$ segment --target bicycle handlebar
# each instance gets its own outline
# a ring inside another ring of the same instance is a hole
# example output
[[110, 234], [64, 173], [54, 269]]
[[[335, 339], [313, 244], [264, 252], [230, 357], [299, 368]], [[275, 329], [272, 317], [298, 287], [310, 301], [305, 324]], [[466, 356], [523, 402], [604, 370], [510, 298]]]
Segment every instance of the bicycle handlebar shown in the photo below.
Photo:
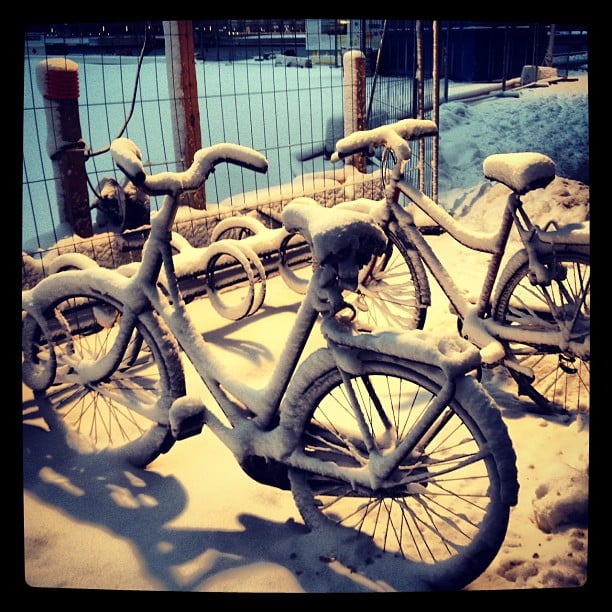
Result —
[[438, 133], [437, 125], [432, 120], [414, 119], [406, 119], [380, 126], [369, 130], [357, 131], [337, 141], [335, 150], [330, 159], [335, 162], [348, 156], [358, 153], [372, 154], [375, 147], [382, 145], [392, 149], [398, 159], [405, 160], [410, 159], [411, 151], [407, 141], [432, 136]]
[[199, 188], [206, 180], [216, 165], [222, 162], [230, 163], [262, 173], [267, 172], [268, 162], [264, 155], [253, 149], [239, 145], [227, 143], [221, 143], [200, 149], [195, 153], [193, 163], [185, 171], [175, 172], [166, 171], [151, 175], [147, 174], [144, 168], [141, 151], [134, 142], [126, 138], [118, 138], [113, 141], [110, 148], [111, 154], [115, 163], [134, 184], [152, 195], [170, 195]]

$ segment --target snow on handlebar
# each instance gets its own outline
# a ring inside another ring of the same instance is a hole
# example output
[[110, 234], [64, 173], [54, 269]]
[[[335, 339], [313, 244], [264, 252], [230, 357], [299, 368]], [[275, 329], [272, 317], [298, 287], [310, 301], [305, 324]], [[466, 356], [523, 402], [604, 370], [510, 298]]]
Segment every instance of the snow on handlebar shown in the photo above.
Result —
[[336, 149], [331, 158], [334, 162], [356, 153], [363, 152], [367, 154], [372, 154], [375, 147], [385, 145], [393, 150], [398, 159], [405, 160], [410, 159], [411, 151], [407, 141], [435, 135], [439, 132], [436, 125], [432, 120], [412, 119], [406, 119], [380, 126], [369, 130], [357, 131], [339, 140], [336, 144]]
[[111, 154], [115, 163], [135, 185], [152, 194], [172, 194], [199, 188], [205, 181], [216, 165], [222, 162], [230, 163], [265, 174], [268, 168], [268, 161], [262, 154], [253, 149], [239, 145], [227, 143], [220, 143], [199, 150], [195, 153], [193, 162], [189, 168], [181, 172], [163, 172], [152, 175], [147, 174], [144, 168], [141, 151], [134, 142], [126, 138], [118, 138], [113, 141], [110, 148]]

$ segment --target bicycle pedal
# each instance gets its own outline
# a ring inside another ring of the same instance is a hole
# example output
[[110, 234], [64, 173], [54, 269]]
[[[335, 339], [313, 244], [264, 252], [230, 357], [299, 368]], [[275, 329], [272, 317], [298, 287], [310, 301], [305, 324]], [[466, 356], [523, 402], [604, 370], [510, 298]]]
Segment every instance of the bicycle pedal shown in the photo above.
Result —
[[171, 432], [173, 436], [176, 440], [182, 440], [201, 433], [205, 420], [206, 407], [199, 399], [185, 396], [176, 399], [171, 406], [169, 413]]

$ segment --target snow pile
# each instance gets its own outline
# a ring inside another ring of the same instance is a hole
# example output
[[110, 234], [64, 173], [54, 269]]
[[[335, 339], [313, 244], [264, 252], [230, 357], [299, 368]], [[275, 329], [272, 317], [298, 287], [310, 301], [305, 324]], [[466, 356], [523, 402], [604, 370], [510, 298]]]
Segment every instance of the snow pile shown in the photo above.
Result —
[[557, 528], [568, 524], [577, 523], [587, 526], [588, 522], [588, 466], [583, 469], [574, 468], [566, 465], [563, 470], [552, 475], [539, 486], [536, 491], [536, 496], [533, 501], [534, 519], [539, 529], [547, 533], [551, 533]]
[[[582, 182], [557, 176], [551, 183], [544, 188], [534, 190], [522, 197], [524, 207], [532, 221], [543, 227], [551, 221], [561, 225], [580, 223], [590, 220], [590, 188]], [[471, 190], [467, 190], [457, 199], [451, 212], [460, 221], [485, 232], [497, 231], [509, 191], [504, 185], [484, 180]], [[514, 227], [511, 234], [511, 240], [519, 241]]]
[[508, 97], [489, 98], [475, 103], [457, 101], [441, 104], [439, 122], [440, 134], [439, 189], [441, 200], [449, 207], [453, 207], [454, 200], [462, 195], [464, 191], [480, 183], [483, 177], [482, 166], [484, 159], [490, 154], [512, 152], [535, 151], [548, 155], [556, 164], [556, 175], [589, 184], [589, 153], [588, 89], [585, 85], [586, 76], [580, 73], [576, 81], [560, 82], [549, 86], [522, 89], [518, 98]]

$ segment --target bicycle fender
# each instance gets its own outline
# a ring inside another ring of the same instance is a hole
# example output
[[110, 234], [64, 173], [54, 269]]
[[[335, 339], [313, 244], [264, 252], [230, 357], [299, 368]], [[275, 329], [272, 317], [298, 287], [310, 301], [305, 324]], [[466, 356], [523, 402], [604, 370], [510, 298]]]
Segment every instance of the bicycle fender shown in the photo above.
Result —
[[304, 398], [308, 389], [312, 387], [316, 380], [331, 369], [337, 367], [334, 356], [330, 348], [319, 348], [312, 353], [299, 365], [290, 381], [280, 406], [280, 419], [278, 433], [282, 439], [281, 448], [285, 449], [283, 457], [287, 457], [293, 452], [300, 438], [303, 427], [305, 413], [309, 407]]
[[[349, 322], [340, 321], [336, 318], [325, 318], [321, 325], [321, 331], [330, 344], [340, 346], [347, 350], [365, 350], [381, 354], [393, 356], [410, 361], [422, 363], [440, 368], [450, 379], [478, 368], [482, 362], [479, 350], [471, 343], [459, 337], [439, 336], [427, 331], [419, 330], [412, 330], [405, 332], [383, 329], [366, 333], [360, 332]], [[349, 358], [343, 354], [341, 358], [349, 364]]]

